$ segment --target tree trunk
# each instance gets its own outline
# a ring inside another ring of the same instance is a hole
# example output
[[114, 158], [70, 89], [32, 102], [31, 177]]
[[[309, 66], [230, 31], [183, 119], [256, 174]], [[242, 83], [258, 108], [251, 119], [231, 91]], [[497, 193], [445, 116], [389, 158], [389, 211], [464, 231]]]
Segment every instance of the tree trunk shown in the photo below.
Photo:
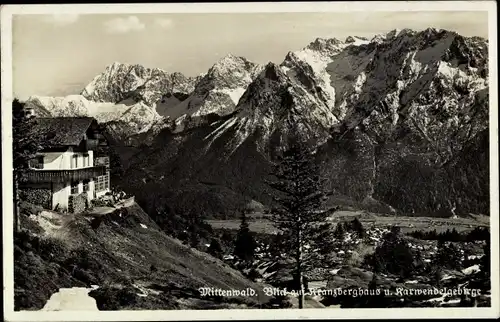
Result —
[[14, 172], [14, 223], [14, 228], [16, 233], [20, 232], [21, 228], [20, 221], [20, 202], [19, 189], [18, 176], [17, 172]]
[[300, 272], [299, 275], [300, 290], [299, 297], [299, 309], [302, 309], [304, 305], [305, 295], [304, 283], [303, 279], [302, 272]]
[[302, 309], [304, 305], [304, 297], [305, 293], [304, 286], [302, 270], [302, 232], [301, 228], [298, 229], [297, 252], [297, 279], [300, 287], [299, 292], [298, 300], [299, 304], [299, 309]]

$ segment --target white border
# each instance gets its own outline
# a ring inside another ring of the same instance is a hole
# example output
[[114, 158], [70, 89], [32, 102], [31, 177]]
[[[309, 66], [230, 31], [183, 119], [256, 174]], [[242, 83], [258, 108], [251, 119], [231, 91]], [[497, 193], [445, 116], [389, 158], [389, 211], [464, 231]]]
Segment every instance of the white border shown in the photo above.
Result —
[[13, 269], [4, 269], [4, 309], [6, 321], [121, 321], [132, 320], [136, 321], [159, 320], [220, 320], [289, 319], [381, 318], [388, 319], [429, 317], [427, 318], [483, 318], [500, 316], [499, 303], [499, 238], [498, 177], [498, 123], [497, 116], [498, 96], [495, 90], [498, 86], [497, 73], [497, 22], [495, 1], [424, 1], [414, 2], [389, 1], [385, 2], [327, 2], [235, 3], [119, 4], [28, 5], [9, 5], [1, 7], [1, 84], [2, 110], [2, 201], [4, 244], [3, 255], [4, 268], [13, 263], [12, 172], [12, 133], [10, 129], [12, 124], [10, 107], [13, 98], [12, 89], [12, 14], [53, 14], [76, 13], [80, 14], [173, 13], [229, 13], [274, 12], [393, 11], [489, 11], [489, 37], [490, 126], [490, 148], [491, 230], [492, 272], [491, 281], [492, 287], [491, 308], [421, 308], [359, 309], [333, 309], [244, 310], [211, 310], [145, 311], [53, 312], [31, 311], [13, 312]]

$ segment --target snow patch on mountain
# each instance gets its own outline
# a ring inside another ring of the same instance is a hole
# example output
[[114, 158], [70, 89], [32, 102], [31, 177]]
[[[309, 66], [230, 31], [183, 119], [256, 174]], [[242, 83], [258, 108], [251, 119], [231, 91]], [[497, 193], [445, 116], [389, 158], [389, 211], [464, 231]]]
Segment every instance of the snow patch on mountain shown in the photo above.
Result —
[[232, 113], [248, 86], [256, 76], [262, 69], [262, 66], [251, 62], [244, 58], [229, 54], [221, 59], [209, 69], [209, 70], [199, 81], [190, 96], [185, 100], [170, 109], [166, 109], [163, 115], [171, 117], [173, 119], [179, 119], [176, 123], [181, 123], [188, 119], [184, 115], [195, 117], [202, 117], [211, 114], [215, 114], [220, 116], [224, 116]]
[[363, 45], [370, 43], [370, 42], [367, 38], [363, 37], [355, 36], [348, 36], [345, 41], [346, 44], [358, 46]]
[[239, 101], [239, 100], [245, 91], [247, 89], [243, 87], [239, 87], [237, 88], [231, 89], [223, 88], [225, 89], [214, 90], [217, 92], [223, 93], [229, 96], [235, 105], [237, 105]]
[[[479, 99], [476, 94], [488, 86], [487, 77], [481, 76], [476, 61], [465, 66], [463, 62], [471, 57], [462, 55], [460, 50], [466, 52], [482, 48], [481, 41], [473, 42], [452, 32], [430, 28], [420, 32], [407, 29], [390, 31], [371, 40], [360, 37], [348, 37], [345, 42], [334, 39], [319, 38], [301, 50], [289, 53], [276, 71], [272, 64], [268, 65], [248, 87], [236, 107], [238, 114], [221, 124], [207, 138], [209, 146], [226, 133], [231, 133], [227, 142], [228, 150], [233, 151], [252, 135], [258, 132], [261, 145], [274, 134], [279, 133], [283, 137], [289, 129], [287, 124], [295, 123], [304, 136], [314, 136], [314, 132], [322, 132], [342, 123], [350, 129], [362, 125], [381, 135], [394, 130], [400, 121], [410, 122], [407, 126], [413, 127], [430, 142], [439, 141], [463, 126], [456, 117], [451, 117], [444, 123], [433, 116], [438, 108], [453, 114]], [[428, 101], [427, 96], [441, 93], [436, 100]], [[479, 52], [478, 57], [487, 57]]]
[[70, 95], [65, 97], [54, 97], [32, 96], [26, 102], [27, 107], [33, 109], [36, 115], [38, 109], [43, 109], [49, 112], [51, 117], [70, 116], [87, 116], [94, 117], [99, 123], [120, 122], [127, 125], [128, 134], [140, 133], [148, 130], [155, 123], [163, 118], [152, 109], [142, 102], [131, 104], [125, 104], [130, 102], [119, 103], [95, 102], [87, 100], [83, 95]]
[[[323, 136], [323, 132], [337, 121], [325, 103], [318, 99], [318, 93], [312, 91], [299, 80], [294, 80], [285, 74], [286, 68], [270, 63], [264, 69], [250, 85], [241, 98], [237, 107], [238, 114], [223, 123], [204, 139], [208, 140], [207, 149], [225, 133], [229, 132], [226, 146], [231, 156], [251, 135], [255, 140], [257, 149], [264, 153], [268, 149], [269, 141], [272, 135], [278, 135], [277, 139], [284, 142], [293, 131], [300, 131], [302, 135], [313, 139]], [[310, 69], [305, 71], [309, 78], [312, 71]], [[252, 134], [258, 133], [257, 138]], [[290, 59], [294, 61], [293, 55]], [[295, 62], [300, 64], [300, 60]]]

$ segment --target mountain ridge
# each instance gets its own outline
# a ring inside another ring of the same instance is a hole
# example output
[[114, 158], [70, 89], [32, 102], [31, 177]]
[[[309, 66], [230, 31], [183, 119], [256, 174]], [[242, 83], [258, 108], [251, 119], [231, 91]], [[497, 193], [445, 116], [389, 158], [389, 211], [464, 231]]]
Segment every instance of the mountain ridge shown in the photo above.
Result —
[[[338, 40], [316, 40], [301, 50], [289, 53], [282, 64], [268, 63], [241, 96], [234, 114], [189, 132], [175, 134], [169, 152], [161, 148], [166, 144], [158, 135], [158, 142], [152, 146], [152, 154], [137, 157], [136, 162], [161, 177], [164, 168], [176, 168], [179, 174], [165, 174], [165, 184], [172, 189], [188, 189], [192, 195], [197, 188], [189, 184], [190, 180], [202, 180], [216, 183], [251, 199], [269, 205], [264, 182], [276, 151], [282, 149], [294, 126], [302, 127], [299, 134], [304, 138], [314, 140], [319, 149], [318, 161], [322, 159], [324, 175], [328, 177], [330, 187], [340, 196], [348, 196], [354, 204], [363, 206], [364, 200], [378, 200], [381, 208], [386, 204], [403, 213], [437, 212], [447, 216], [455, 203], [458, 212], [475, 211], [488, 214], [489, 178], [483, 170], [475, 182], [479, 189], [475, 200], [466, 197], [467, 187], [460, 183], [473, 180], [471, 167], [459, 161], [463, 177], [454, 179], [451, 172], [445, 169], [451, 160], [469, 158], [461, 152], [468, 149], [480, 133], [488, 133], [488, 114], [487, 43], [482, 39], [461, 36], [453, 32], [430, 28], [420, 32], [406, 30], [389, 32], [381, 42], [363, 40], [360, 45], [346, 44]], [[131, 168], [131, 180], [143, 174]], [[481, 167], [488, 169], [487, 159], [481, 159]], [[445, 190], [439, 183], [448, 182]], [[147, 185], [138, 185], [147, 192]]]
[[[265, 176], [276, 152], [287, 147], [284, 143], [294, 130], [320, 150], [317, 157], [324, 162], [323, 171], [330, 179], [330, 186], [337, 194], [351, 198], [355, 204], [374, 199], [405, 213], [450, 211], [450, 204], [457, 203], [457, 211], [476, 211], [488, 213], [485, 200], [489, 198], [489, 177], [481, 170], [472, 168], [464, 162], [475, 140], [489, 140], [484, 136], [489, 126], [488, 40], [478, 37], [464, 37], [453, 31], [430, 28], [420, 31], [407, 29], [390, 31], [371, 38], [349, 36], [345, 40], [318, 38], [299, 50], [289, 52], [281, 63], [255, 64], [242, 57], [227, 55], [214, 64], [207, 73], [176, 86], [163, 71], [144, 69], [135, 65], [110, 67], [108, 73], [123, 81], [113, 83], [112, 76], [100, 76], [100, 88], [110, 91], [100, 99], [116, 100], [113, 104], [127, 102], [131, 106], [142, 103], [136, 110], [156, 117], [131, 131], [119, 116], [113, 121], [128, 142], [147, 143], [149, 147], [134, 157], [126, 181], [146, 193], [151, 188], [145, 181], [145, 172], [162, 179], [163, 189], [177, 189], [193, 195], [210, 195], [206, 188], [189, 183], [201, 181], [213, 182], [234, 192], [243, 200], [249, 198], [269, 205], [262, 179], [253, 177]], [[464, 182], [475, 182], [479, 191], [474, 200], [466, 198]], [[450, 171], [445, 170], [452, 165], [464, 177], [452, 180]], [[489, 165], [486, 159], [481, 159], [481, 168], [488, 169]], [[100, 92], [86, 89], [87, 97]], [[440, 188], [439, 182], [447, 182], [449, 189]], [[150, 76], [163, 74], [164, 82]], [[215, 193], [214, 197], [224, 204], [224, 198]], [[407, 196], [412, 191], [418, 203]], [[479, 171], [478, 181], [471, 177]], [[426, 189], [409, 187], [410, 183]], [[176, 174], [167, 169], [176, 169]]]

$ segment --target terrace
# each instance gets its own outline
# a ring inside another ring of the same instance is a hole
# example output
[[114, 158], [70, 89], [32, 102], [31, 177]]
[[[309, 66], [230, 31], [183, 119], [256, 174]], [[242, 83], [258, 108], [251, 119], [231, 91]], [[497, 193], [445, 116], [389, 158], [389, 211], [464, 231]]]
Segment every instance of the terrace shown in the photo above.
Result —
[[99, 176], [106, 175], [106, 166], [100, 165], [98, 166], [76, 169], [54, 170], [32, 169], [27, 174], [27, 181], [30, 183], [39, 183], [60, 182], [77, 181], [75, 182], [81, 181]]

